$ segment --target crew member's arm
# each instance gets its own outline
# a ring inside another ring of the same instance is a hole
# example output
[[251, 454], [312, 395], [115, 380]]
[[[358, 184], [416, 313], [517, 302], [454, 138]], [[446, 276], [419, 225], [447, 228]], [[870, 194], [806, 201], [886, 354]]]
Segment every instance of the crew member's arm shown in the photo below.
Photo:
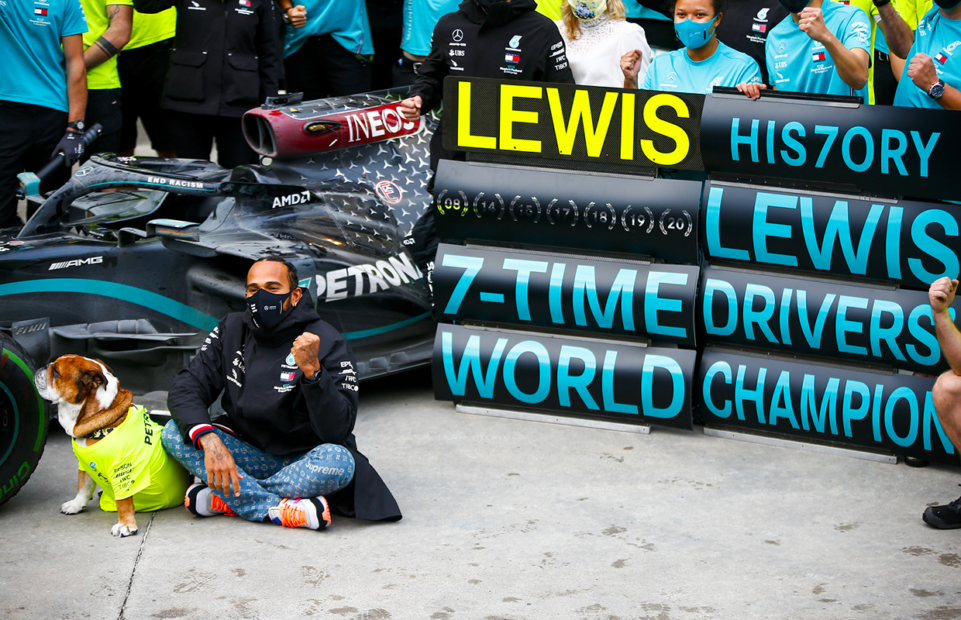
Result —
[[[890, 0], [881, 0], [886, 2], [877, 7], [881, 20], [878, 24], [884, 36], [890, 52], [903, 58], [907, 55], [914, 40], [914, 33], [910, 26], [903, 18]], [[876, 6], [879, 1], [875, 0]]]
[[[926, 54], [918, 53], [911, 58], [907, 73], [916, 86], [926, 93], [930, 93], [931, 88], [939, 79], [932, 58]], [[935, 100], [945, 109], [952, 110], [961, 110], [961, 91], [945, 82], [943, 95]]]
[[301, 386], [308, 408], [312, 428], [323, 443], [344, 444], [354, 427], [358, 402], [358, 386], [355, 360], [346, 340], [330, 328], [321, 336], [306, 331], [294, 341], [292, 350], [297, 366], [305, 373]]
[[[418, 69], [416, 80], [409, 93], [409, 97], [402, 102], [401, 111], [407, 121], [416, 121], [424, 113], [429, 112], [441, 102], [443, 93], [443, 82], [449, 71], [441, 46], [438, 41], [446, 40], [442, 38], [441, 24], [445, 24], [447, 20], [441, 18], [434, 30], [432, 38], [432, 46], [429, 54]], [[450, 36], [450, 28], [447, 27], [446, 36]]]
[[141, 13], [150, 14], [159, 13], [172, 7], [177, 6], [179, 11], [182, 8], [178, 6], [180, 4], [180, 0], [132, 0], [136, 11]]
[[258, 55], [259, 85], [260, 83], [259, 101], [264, 102], [267, 97], [273, 97], [278, 94], [280, 70], [279, 47], [276, 38], [276, 30], [274, 20], [274, 12], [271, 3], [263, 3], [260, 8], [260, 19], [255, 37], [255, 43]]
[[235, 368], [224, 368], [222, 339], [225, 328], [226, 319], [210, 332], [198, 353], [185, 368], [176, 375], [168, 393], [168, 407], [172, 417], [177, 424], [185, 443], [191, 443], [198, 447], [200, 437], [214, 430], [209, 413], [209, 407], [214, 402], [224, 389], [228, 374], [236, 379], [240, 374], [242, 383], [242, 370]]
[[[840, 77], [847, 85], [856, 90], [863, 88], [868, 80], [870, 58], [867, 51], [859, 47], [849, 48], [826, 27], [821, 9], [807, 7], [800, 14], [799, 29], [807, 33], [810, 38], [823, 44], [826, 50], [831, 56]], [[865, 16], [865, 30], [868, 27]]]
[[61, 39], [65, 59], [68, 105], [68, 123], [84, 119], [87, 101], [87, 85], [82, 36], [78, 34], [65, 37]]
[[305, 5], [296, 5], [290, 0], [279, 0], [279, 6], [282, 12], [285, 17], [285, 21], [296, 28], [301, 28], [306, 25], [307, 12]]
[[948, 311], [953, 301], [960, 281], [943, 277], [933, 282], [929, 289], [929, 296], [938, 342], [945, 359], [955, 374], [961, 375], [961, 333], [950, 316]]
[[224, 389], [226, 372], [235, 377], [239, 374], [235, 368], [224, 370], [222, 338], [225, 328], [225, 320], [211, 331], [197, 355], [175, 378], [168, 393], [168, 408], [181, 433], [185, 443], [192, 443], [199, 449], [203, 449], [208, 486], [225, 494], [240, 495], [240, 474], [230, 452], [215, 433], [209, 414], [209, 408]]
[[128, 5], [112, 4], [107, 4], [106, 9], [109, 25], [107, 29], [84, 53], [85, 64], [87, 69], [93, 68], [107, 61], [121, 51], [128, 42], [131, 34], [133, 15], [133, 7]]
[[562, 36], [557, 28], [553, 28], [548, 36], [546, 46], [547, 50], [542, 67], [542, 76], [534, 77], [540, 81], [570, 84], [576, 84], [566, 54], [566, 47]]

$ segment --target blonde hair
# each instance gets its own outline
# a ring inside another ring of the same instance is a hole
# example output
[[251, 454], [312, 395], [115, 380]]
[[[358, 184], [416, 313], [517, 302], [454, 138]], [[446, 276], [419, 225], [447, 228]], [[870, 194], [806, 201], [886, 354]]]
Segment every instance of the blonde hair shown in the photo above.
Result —
[[[567, 38], [571, 40], [575, 40], [579, 38], [581, 33], [580, 21], [574, 13], [570, 5], [566, 0], [562, 0], [562, 20], [566, 34]], [[625, 20], [625, 8], [622, 0], [607, 0], [605, 14], [615, 20]]]

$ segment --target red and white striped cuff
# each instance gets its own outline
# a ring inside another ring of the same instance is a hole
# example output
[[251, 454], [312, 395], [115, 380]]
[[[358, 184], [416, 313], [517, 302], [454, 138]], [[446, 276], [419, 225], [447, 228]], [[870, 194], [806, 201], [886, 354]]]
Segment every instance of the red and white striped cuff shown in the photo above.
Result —
[[192, 427], [188, 432], [188, 436], [191, 442], [199, 449], [198, 439], [202, 435], [214, 431], [214, 426], [211, 424], [199, 424]]

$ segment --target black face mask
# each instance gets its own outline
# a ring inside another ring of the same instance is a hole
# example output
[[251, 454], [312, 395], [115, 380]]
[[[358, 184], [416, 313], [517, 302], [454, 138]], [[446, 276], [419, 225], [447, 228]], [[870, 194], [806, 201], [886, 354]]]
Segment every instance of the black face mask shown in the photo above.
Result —
[[283, 294], [275, 294], [261, 289], [246, 299], [248, 313], [252, 321], [257, 328], [268, 330], [280, 322], [289, 311], [283, 309], [283, 305], [291, 296], [293, 291]]
[[780, 5], [787, 11], [790, 13], [797, 14], [807, 7], [811, 0], [778, 0]]
[[951, 10], [958, 6], [959, 2], [958, 0], [934, 0], [934, 3], [940, 8], [946, 10]]

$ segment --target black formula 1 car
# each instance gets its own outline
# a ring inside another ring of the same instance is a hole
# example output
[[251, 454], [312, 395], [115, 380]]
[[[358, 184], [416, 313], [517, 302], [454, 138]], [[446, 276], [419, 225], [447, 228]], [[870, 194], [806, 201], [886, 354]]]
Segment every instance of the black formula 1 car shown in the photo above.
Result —
[[23, 485], [41, 455], [49, 417], [33, 388], [32, 371], [66, 352], [103, 360], [133, 393], [163, 392], [226, 312], [244, 310], [245, 275], [252, 262], [263, 257], [283, 257], [297, 267], [301, 285], [310, 291], [320, 316], [347, 337], [356, 356], [361, 380], [429, 363], [434, 333], [429, 286], [409, 251], [415, 221], [428, 208], [429, 139], [438, 122], [434, 116], [407, 123], [397, 110], [403, 91], [378, 93], [301, 103], [295, 98], [270, 102], [242, 120], [249, 143], [262, 155], [261, 164], [229, 170], [206, 161], [150, 158], [94, 157], [44, 202], [15, 237], [0, 230], [0, 459], [1, 505]]

